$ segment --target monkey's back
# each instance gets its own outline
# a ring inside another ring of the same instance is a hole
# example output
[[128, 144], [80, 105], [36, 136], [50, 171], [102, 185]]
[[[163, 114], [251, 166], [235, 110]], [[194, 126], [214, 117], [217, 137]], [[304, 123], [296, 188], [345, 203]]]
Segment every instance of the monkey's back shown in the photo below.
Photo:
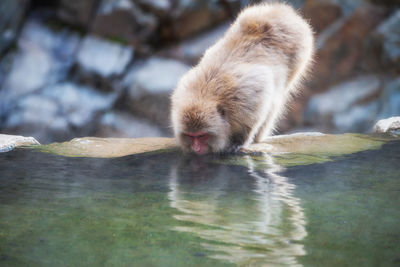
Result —
[[306, 70], [311, 60], [313, 48], [313, 36], [310, 27], [290, 6], [283, 4], [263, 4], [245, 9], [226, 33], [223, 38], [207, 50], [199, 64], [195, 69], [197, 78], [201, 72], [204, 77], [203, 82], [194, 87], [201, 93], [197, 98], [216, 98], [227, 111], [234, 127], [238, 128], [243, 127], [244, 122], [252, 129], [260, 120], [260, 114], [268, 113], [267, 106], [273, 106], [280, 113], [290, 92], [294, 91], [302, 76], [306, 75]]
[[240, 13], [237, 19], [232, 25], [221, 40], [207, 50], [198, 66], [205, 65], [213, 65], [223, 71], [231, 71], [232, 67], [247, 64], [269, 66], [280, 66], [288, 69], [288, 83], [292, 82], [297, 79], [296, 74], [306, 75], [306, 69], [310, 65], [313, 52], [313, 34], [311, 28], [307, 22], [297, 14], [293, 8], [285, 4], [276, 3], [271, 5], [266, 3], [247, 8]]

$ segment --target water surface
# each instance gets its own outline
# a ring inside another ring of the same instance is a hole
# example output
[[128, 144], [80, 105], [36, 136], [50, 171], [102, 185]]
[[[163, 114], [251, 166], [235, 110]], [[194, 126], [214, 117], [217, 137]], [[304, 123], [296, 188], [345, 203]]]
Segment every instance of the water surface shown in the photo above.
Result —
[[254, 156], [194, 157], [183, 156], [178, 152], [166, 152], [158, 154], [129, 156], [110, 159], [65, 157], [28, 149], [19, 149], [0, 155], [0, 266], [221, 266], [230, 265], [263, 266], [278, 265], [297, 266], [394, 266], [400, 263], [400, 141], [392, 141], [377, 149], [331, 158], [331, 162], [283, 167], [278, 164], [285, 155], [274, 157], [267, 154]]

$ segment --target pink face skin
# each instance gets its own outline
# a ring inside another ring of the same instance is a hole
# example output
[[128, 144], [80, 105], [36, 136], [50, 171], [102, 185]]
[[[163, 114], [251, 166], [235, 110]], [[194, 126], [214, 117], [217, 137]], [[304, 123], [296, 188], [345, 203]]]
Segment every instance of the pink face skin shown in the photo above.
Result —
[[208, 151], [208, 146], [206, 142], [209, 139], [210, 135], [206, 132], [188, 132], [184, 134], [189, 140], [191, 144], [191, 147], [194, 153], [201, 155], [206, 154]]

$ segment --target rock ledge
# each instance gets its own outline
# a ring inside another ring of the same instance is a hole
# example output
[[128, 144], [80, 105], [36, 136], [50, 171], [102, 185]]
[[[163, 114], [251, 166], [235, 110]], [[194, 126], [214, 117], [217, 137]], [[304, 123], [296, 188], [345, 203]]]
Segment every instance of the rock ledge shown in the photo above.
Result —
[[6, 152], [11, 150], [17, 147], [33, 145], [40, 145], [40, 144], [35, 138], [31, 137], [27, 137], [12, 135], [0, 134], [0, 152]]
[[[297, 134], [274, 136], [267, 138], [264, 143], [252, 144], [247, 147], [242, 149], [241, 152], [247, 154], [262, 153], [266, 153], [278, 155], [285, 154], [290, 154], [327, 155], [331, 156], [354, 153], [365, 150], [372, 149], [378, 149], [381, 145], [385, 143], [386, 139], [369, 135], [355, 134], [344, 134], [336, 135], [316, 133], [297, 133]], [[76, 157], [92, 157], [107, 158], [127, 156], [129, 155], [166, 150], [177, 150], [178, 148], [173, 138], [164, 138], [160, 137], [152, 138], [105, 138], [86, 137], [82, 138], [76, 138], [68, 142], [51, 144], [37, 147], [41, 151], [65, 156]]]

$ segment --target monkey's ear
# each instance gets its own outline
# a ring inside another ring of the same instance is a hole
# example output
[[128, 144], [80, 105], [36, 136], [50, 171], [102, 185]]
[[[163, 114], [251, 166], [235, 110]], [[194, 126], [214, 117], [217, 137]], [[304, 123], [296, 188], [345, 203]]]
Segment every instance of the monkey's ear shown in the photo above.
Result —
[[217, 106], [217, 110], [219, 114], [223, 117], [225, 116], [225, 110], [219, 103]]

